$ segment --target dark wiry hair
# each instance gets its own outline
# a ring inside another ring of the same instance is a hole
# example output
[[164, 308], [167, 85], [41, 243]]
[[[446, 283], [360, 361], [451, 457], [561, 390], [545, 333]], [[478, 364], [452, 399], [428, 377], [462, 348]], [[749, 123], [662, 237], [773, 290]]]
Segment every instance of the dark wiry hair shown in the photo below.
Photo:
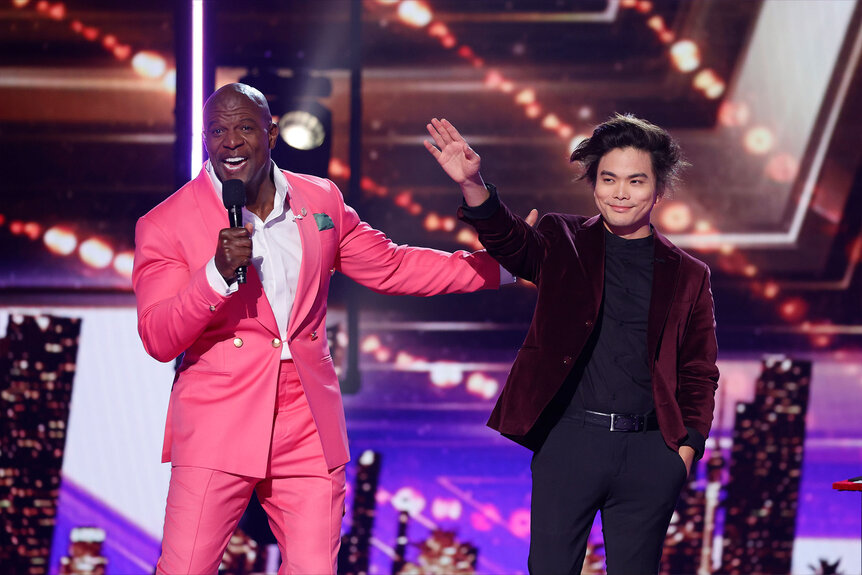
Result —
[[629, 147], [647, 152], [651, 155], [653, 171], [656, 179], [656, 191], [658, 197], [662, 197], [667, 190], [672, 190], [679, 181], [679, 172], [689, 164], [683, 159], [679, 145], [667, 131], [647, 121], [630, 114], [622, 114], [616, 113], [609, 119], [596, 127], [591, 136], [578, 144], [571, 156], [571, 162], [580, 162], [585, 170], [578, 179], [587, 179], [594, 188], [596, 184], [598, 165], [601, 158], [613, 149]]

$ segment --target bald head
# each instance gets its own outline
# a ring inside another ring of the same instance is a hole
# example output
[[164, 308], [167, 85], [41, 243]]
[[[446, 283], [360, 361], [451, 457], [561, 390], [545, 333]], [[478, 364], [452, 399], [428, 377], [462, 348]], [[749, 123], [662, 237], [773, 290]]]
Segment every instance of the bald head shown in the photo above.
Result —
[[240, 83], [231, 83], [221, 87], [212, 94], [206, 101], [204, 105], [204, 115], [205, 119], [213, 111], [228, 108], [234, 108], [238, 106], [250, 104], [260, 110], [261, 117], [268, 123], [271, 122], [272, 115], [267, 100], [261, 92], [252, 86]]
[[259, 191], [265, 188], [267, 192], [273, 191], [274, 187], [270, 178], [271, 158], [270, 152], [275, 146], [278, 135], [278, 128], [273, 122], [267, 101], [261, 92], [245, 84], [235, 83], [223, 86], [209, 97], [204, 107], [204, 142], [213, 168], [218, 179], [223, 182], [232, 179], [241, 179], [245, 184], [248, 197], [257, 197]]

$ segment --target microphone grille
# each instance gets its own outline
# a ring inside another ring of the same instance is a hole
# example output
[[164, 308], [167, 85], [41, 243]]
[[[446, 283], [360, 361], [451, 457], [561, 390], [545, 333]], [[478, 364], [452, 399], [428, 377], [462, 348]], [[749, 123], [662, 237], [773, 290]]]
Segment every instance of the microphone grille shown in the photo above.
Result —
[[244, 182], [239, 179], [231, 179], [223, 182], [223, 190], [222, 195], [225, 208], [229, 208], [232, 206], [244, 206], [246, 203], [246, 196]]

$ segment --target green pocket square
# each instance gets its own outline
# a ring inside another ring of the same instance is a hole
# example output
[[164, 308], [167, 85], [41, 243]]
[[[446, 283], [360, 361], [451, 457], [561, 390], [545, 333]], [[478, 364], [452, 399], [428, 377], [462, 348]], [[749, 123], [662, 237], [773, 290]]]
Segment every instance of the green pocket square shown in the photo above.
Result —
[[314, 213], [313, 215], [315, 220], [317, 224], [318, 230], [321, 231], [334, 228], [334, 224], [330, 216], [324, 213]]

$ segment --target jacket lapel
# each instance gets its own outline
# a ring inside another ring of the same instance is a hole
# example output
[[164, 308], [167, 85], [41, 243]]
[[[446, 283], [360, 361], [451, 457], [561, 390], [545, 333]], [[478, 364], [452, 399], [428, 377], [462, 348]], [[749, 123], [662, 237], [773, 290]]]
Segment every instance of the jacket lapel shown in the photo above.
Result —
[[201, 219], [205, 232], [199, 236], [208, 246], [208, 252], [212, 257], [219, 231], [229, 225], [227, 211], [219, 201], [206, 170], [202, 168], [199, 174], [194, 181], [194, 198], [198, 208], [197, 213]]
[[594, 305], [594, 308], [597, 312], [602, 300], [604, 281], [604, 266], [605, 260], [604, 231], [603, 224], [600, 216], [596, 216], [586, 221], [582, 229], [576, 233], [575, 244], [579, 256], [578, 260], [581, 264], [584, 275], [590, 282]]
[[655, 230], [653, 279], [650, 308], [648, 318], [648, 329], [647, 338], [648, 352], [651, 364], [657, 356], [657, 350], [675, 293], [678, 281], [680, 262], [680, 256], [675, 250], [672, 244]]
[[318, 295], [322, 263], [321, 256], [320, 236], [311, 206], [300, 185], [288, 174], [290, 201], [290, 206], [295, 216], [303, 216], [297, 221], [301, 240], [302, 256], [297, 288], [295, 299], [287, 329], [289, 338], [295, 337], [295, 332], [302, 327], [304, 318], [308, 315]]
[[[195, 179], [194, 197], [198, 207], [198, 213], [202, 219], [204, 233], [200, 236], [204, 244], [205, 253], [211, 253], [214, 248], [220, 230], [229, 225], [226, 208], [219, 201], [206, 170], [202, 169], [200, 173]], [[263, 327], [277, 336], [279, 331], [272, 309], [267, 299], [255, 267], [250, 265], [247, 271], [247, 283], [239, 288], [234, 297], [238, 298], [244, 311], [244, 316], [256, 319]]]

